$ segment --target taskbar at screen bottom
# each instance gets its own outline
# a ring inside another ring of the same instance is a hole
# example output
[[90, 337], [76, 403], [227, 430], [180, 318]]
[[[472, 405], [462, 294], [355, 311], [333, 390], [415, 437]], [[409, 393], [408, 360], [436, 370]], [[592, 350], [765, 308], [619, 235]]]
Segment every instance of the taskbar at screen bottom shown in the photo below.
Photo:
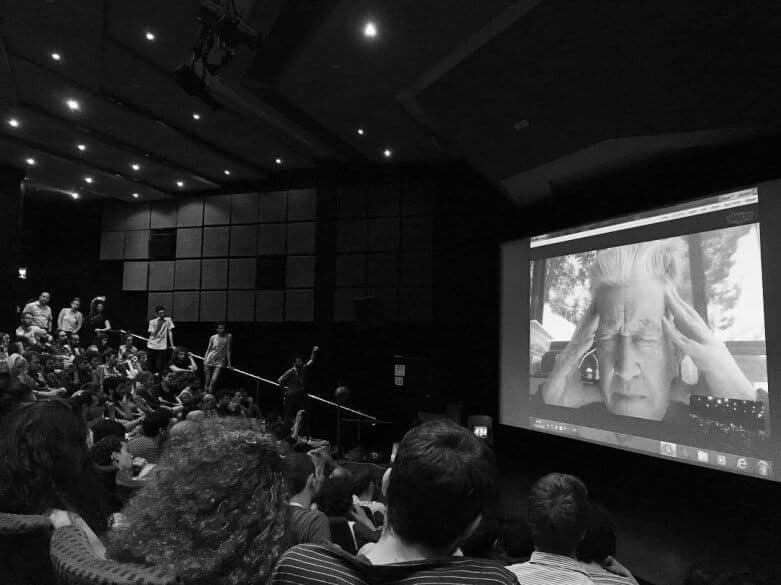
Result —
[[769, 478], [773, 477], [772, 463], [765, 460], [720, 452], [642, 437], [543, 419], [531, 416], [528, 423], [532, 429], [620, 448], [662, 456], [681, 461], [689, 462], [744, 474]]

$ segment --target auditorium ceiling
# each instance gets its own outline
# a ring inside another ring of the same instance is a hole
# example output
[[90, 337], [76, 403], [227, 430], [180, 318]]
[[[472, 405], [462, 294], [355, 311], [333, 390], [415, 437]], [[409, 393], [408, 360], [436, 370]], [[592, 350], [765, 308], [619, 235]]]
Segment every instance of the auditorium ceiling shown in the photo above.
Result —
[[781, 102], [778, 56], [781, 52], [781, 5], [767, 0], [742, 3], [714, 0], [708, 3], [544, 0], [450, 0], [234, 0], [238, 9], [263, 40], [255, 51], [244, 45], [207, 85], [219, 109], [187, 93], [174, 81], [173, 70], [189, 60], [197, 31], [198, 1], [6, 0], [0, 11], [0, 163], [27, 169], [29, 191], [59, 196], [106, 197], [128, 201], [170, 198], [193, 192], [235, 192], [281, 173], [369, 163], [424, 163], [464, 159], [519, 203], [545, 197], [551, 185], [574, 176], [677, 150], [733, 143], [777, 133]]

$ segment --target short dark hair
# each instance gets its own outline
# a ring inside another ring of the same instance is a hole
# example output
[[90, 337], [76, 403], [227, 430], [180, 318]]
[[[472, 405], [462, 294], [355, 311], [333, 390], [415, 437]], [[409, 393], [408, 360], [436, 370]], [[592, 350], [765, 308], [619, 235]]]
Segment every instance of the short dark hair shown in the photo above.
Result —
[[345, 516], [352, 506], [352, 482], [350, 478], [345, 476], [335, 477], [332, 476], [324, 480], [321, 485], [317, 500], [319, 510], [330, 517], [341, 517]]
[[281, 421], [277, 421], [279, 422], [272, 423], [269, 428], [269, 433], [271, 434], [273, 439], [279, 441], [284, 440], [290, 437], [292, 432], [290, 425]]
[[359, 495], [365, 492], [375, 480], [374, 475], [368, 468], [363, 468], [363, 467], [356, 470], [353, 474], [353, 479], [352, 494]]
[[170, 419], [170, 414], [166, 411], [162, 409], [158, 409], [146, 416], [142, 424], [142, 428], [144, 435], [151, 437], [156, 436], [162, 429], [166, 428]]
[[586, 563], [595, 562], [601, 564], [607, 557], [616, 555], [616, 535], [613, 521], [607, 510], [599, 504], [590, 504], [585, 527], [585, 534], [577, 547], [577, 558]]
[[290, 495], [294, 495], [299, 493], [304, 490], [307, 484], [309, 477], [315, 473], [316, 469], [314, 461], [310, 455], [303, 453], [292, 453], [285, 458], [284, 465], [284, 475], [288, 490]]
[[458, 539], [482, 513], [494, 489], [496, 472], [493, 454], [488, 446], [467, 429], [445, 420], [427, 422], [409, 431], [400, 443], [387, 488], [387, 522], [397, 535], [409, 542], [434, 547], [438, 547], [456, 544]]
[[528, 499], [527, 519], [532, 531], [535, 548], [541, 552], [570, 556], [575, 552], [584, 530], [588, 511], [588, 493], [585, 484], [575, 476], [558, 473], [551, 473], [540, 478], [531, 488]]
[[126, 431], [124, 426], [121, 423], [107, 419], [101, 419], [92, 426], [93, 440], [95, 444], [104, 438], [110, 436], [114, 436], [124, 441]]
[[160, 311], [161, 310], [165, 310], [165, 307], [162, 305], [157, 305], [154, 310], [155, 312], [156, 313]]

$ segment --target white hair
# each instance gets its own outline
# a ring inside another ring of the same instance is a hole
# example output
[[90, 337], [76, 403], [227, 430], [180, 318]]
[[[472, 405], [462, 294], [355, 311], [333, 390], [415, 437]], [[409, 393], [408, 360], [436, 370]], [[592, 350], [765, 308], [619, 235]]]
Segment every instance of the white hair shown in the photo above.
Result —
[[613, 286], [651, 279], [668, 279], [675, 282], [679, 273], [681, 253], [680, 240], [664, 240], [634, 244], [605, 249], [597, 252], [591, 275], [591, 287], [592, 293], [602, 286]]

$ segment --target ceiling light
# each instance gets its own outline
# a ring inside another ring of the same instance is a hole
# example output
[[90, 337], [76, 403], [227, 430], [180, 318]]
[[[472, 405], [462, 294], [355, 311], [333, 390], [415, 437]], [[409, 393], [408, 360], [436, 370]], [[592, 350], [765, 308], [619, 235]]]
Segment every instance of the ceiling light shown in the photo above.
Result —
[[284, 161], [280, 158], [276, 158], [275, 161], [275, 162], [277, 165], [281, 165], [283, 162]]
[[78, 199], [79, 197], [79, 193], [77, 192], [71, 192], [70, 195], [73, 199]]
[[131, 168], [135, 171], [139, 171], [141, 167], [140, 166], [139, 164], [135, 163], [134, 162], [131, 166]]
[[387, 158], [390, 158], [392, 155], [393, 154], [391, 149], [387, 148], [383, 151], [383, 155]]
[[36, 160], [33, 158], [31, 157], [26, 159], [26, 163], [31, 166], [36, 164]]
[[8, 124], [12, 127], [14, 128], [18, 128], [20, 124], [18, 120], [14, 118], [12, 118], [8, 120]]
[[365, 132], [362, 128], [358, 128], [357, 130], [357, 134], [362, 136], [366, 133]]
[[155, 34], [150, 31], [147, 31], [145, 34], [146, 39], [149, 41], [154, 41], [156, 38]]
[[76, 111], [80, 110], [80, 104], [77, 100], [73, 99], [67, 99], [66, 102], [67, 107], [72, 111]]
[[194, 120], [200, 120], [201, 117], [199, 113], [193, 113], [192, 116]]
[[371, 21], [367, 21], [363, 29], [363, 33], [365, 37], [370, 38], [377, 38], [378, 31], [375, 23]]
[[51, 54], [51, 58], [56, 61], [60, 61], [61, 60], [61, 56], [59, 53], [55, 52], [54, 52], [52, 53]]
[[89, 184], [92, 184], [94, 180], [91, 176], [85, 176], [84, 179], [85, 182]]
[[132, 197], [137, 199], [138, 197], [139, 199], [139, 193], [135, 192], [133, 194], [132, 192]]
[[77, 147], [79, 151], [85, 151], [86, 149], [86, 145], [84, 144], [77, 144]]
[[184, 182], [180, 180], [176, 182], [176, 185], [180, 188], [184, 187]]
[[223, 171], [226, 176], [229, 176], [231, 173], [231, 171], [227, 169], [226, 169]]

